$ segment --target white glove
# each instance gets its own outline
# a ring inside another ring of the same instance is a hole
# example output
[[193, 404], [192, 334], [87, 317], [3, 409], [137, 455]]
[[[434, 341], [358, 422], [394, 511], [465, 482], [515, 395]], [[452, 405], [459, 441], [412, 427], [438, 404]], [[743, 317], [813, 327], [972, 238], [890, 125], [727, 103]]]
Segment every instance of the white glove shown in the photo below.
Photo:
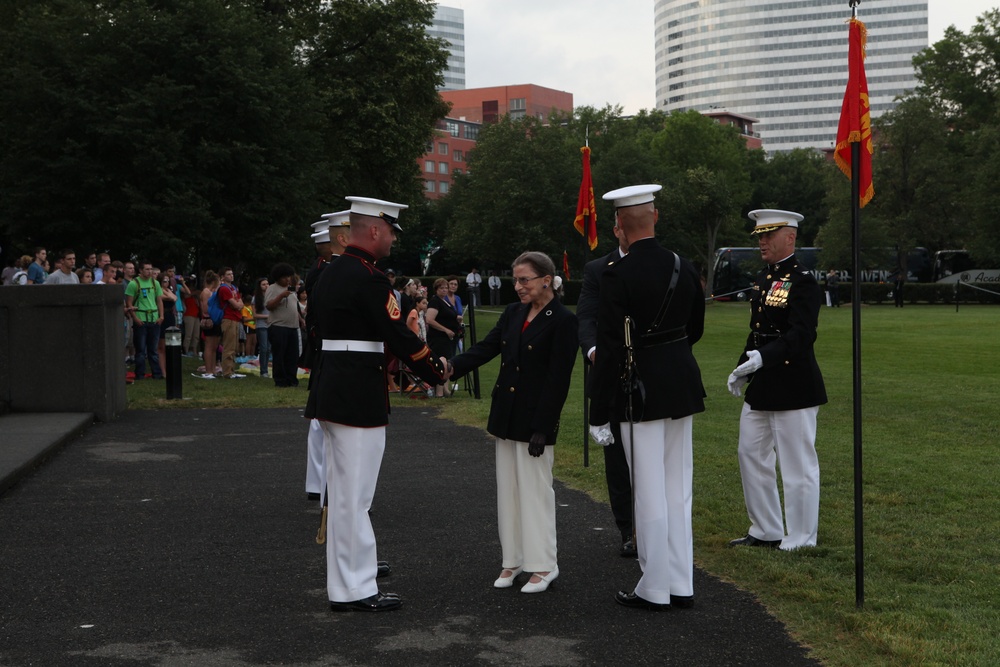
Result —
[[735, 373], [731, 373], [728, 378], [727, 385], [729, 392], [734, 396], [739, 398], [742, 394], [742, 388], [749, 380], [744, 376], [736, 376]]
[[747, 352], [748, 360], [740, 365], [733, 371], [733, 375], [740, 377], [748, 375], [760, 369], [763, 364], [760, 353], [756, 350]]
[[589, 431], [591, 436], [595, 442], [602, 446], [610, 446], [613, 442], [613, 435], [610, 428], [610, 424], [606, 424], [601, 426], [590, 426]]

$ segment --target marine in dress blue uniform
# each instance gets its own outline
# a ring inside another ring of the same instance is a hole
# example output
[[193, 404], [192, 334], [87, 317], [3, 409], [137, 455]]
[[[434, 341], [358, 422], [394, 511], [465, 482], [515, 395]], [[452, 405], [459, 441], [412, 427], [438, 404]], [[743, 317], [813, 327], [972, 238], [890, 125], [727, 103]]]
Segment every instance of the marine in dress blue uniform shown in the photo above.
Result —
[[[659, 610], [693, 605], [693, 540], [691, 524], [693, 462], [692, 437], [693, 415], [704, 410], [704, 390], [692, 347], [703, 335], [705, 305], [700, 276], [691, 263], [657, 244], [653, 231], [658, 214], [652, 201], [659, 185], [641, 185], [619, 189], [603, 195], [616, 207], [616, 220], [629, 245], [629, 254], [603, 273], [599, 297], [597, 348], [594, 369], [591, 425], [599, 426], [618, 420], [630, 469], [635, 497], [635, 521], [638, 557], [643, 574], [632, 592], [619, 591], [615, 600], [626, 607]], [[620, 372], [625, 362], [625, 316], [634, 323], [635, 363], [645, 390], [641, 408], [629, 416]], [[668, 295], [675, 270], [677, 277], [672, 296]]]
[[[750, 332], [737, 366], [727, 381], [730, 392], [739, 397], [745, 386], [745, 398], [740, 421], [738, 453], [745, 502], [751, 525], [746, 536], [729, 542], [731, 546], [781, 547], [784, 551], [817, 545], [820, 488], [819, 463], [815, 448], [816, 422], [819, 406], [828, 402], [824, 383], [814, 352], [819, 312], [823, 298], [822, 289], [812, 273], [799, 265], [794, 254], [797, 227], [803, 216], [789, 211], [762, 209], [749, 212], [766, 266], [758, 275], [751, 291]], [[781, 466], [785, 505], [784, 520], [777, 485], [776, 467]]]
[[[305, 289], [311, 300], [315, 287], [322, 272], [330, 262], [342, 253], [344, 246], [339, 241], [335, 243], [332, 234], [342, 234], [350, 231], [349, 210], [325, 214], [320, 221], [312, 223], [313, 232], [311, 236], [316, 245], [318, 256], [305, 279]], [[310, 498], [317, 497], [322, 504], [325, 500], [323, 496], [326, 487], [324, 442], [323, 431], [319, 420], [311, 419], [307, 438], [307, 456], [306, 491]], [[315, 368], [318, 364], [320, 349], [317, 340], [317, 308], [307, 308], [306, 319], [306, 357], [310, 368]], [[310, 387], [314, 375], [310, 373]]]
[[444, 365], [406, 326], [389, 281], [374, 262], [389, 255], [399, 227], [396, 220], [404, 205], [371, 198], [347, 197], [351, 204], [351, 242], [342, 256], [322, 271], [309, 305], [317, 310], [321, 352], [310, 391], [305, 417], [321, 420], [324, 432], [327, 482], [330, 496], [327, 526], [327, 588], [332, 611], [386, 611], [400, 607], [399, 596], [380, 592], [376, 583], [378, 568], [375, 538], [369, 515], [385, 445], [385, 427], [388, 422], [389, 400], [384, 374], [385, 345], [423, 379], [432, 384], [441, 384], [445, 377]]
[[[611, 421], [612, 440], [602, 448], [604, 456], [606, 481], [612, 513], [621, 535], [620, 554], [625, 557], [636, 557], [633, 533], [633, 504], [630, 474], [617, 421]], [[597, 316], [601, 275], [626, 256], [627, 246], [616, 224], [614, 230], [620, 246], [606, 256], [587, 263], [584, 268], [584, 279], [577, 307], [580, 347], [586, 364], [593, 364], [597, 343]], [[593, 393], [592, 375], [587, 390], [588, 399]]]

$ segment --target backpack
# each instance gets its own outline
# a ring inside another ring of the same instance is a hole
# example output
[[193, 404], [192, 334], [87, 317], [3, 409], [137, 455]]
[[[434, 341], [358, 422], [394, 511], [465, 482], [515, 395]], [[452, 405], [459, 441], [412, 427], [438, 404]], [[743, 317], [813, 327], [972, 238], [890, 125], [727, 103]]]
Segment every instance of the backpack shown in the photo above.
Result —
[[223, 306], [219, 300], [219, 289], [213, 291], [208, 300], [208, 304], [209, 316], [214, 325], [220, 325], [223, 318], [224, 310]]
[[20, 269], [13, 274], [8, 285], [21, 285], [21, 278], [27, 276], [27, 271]]

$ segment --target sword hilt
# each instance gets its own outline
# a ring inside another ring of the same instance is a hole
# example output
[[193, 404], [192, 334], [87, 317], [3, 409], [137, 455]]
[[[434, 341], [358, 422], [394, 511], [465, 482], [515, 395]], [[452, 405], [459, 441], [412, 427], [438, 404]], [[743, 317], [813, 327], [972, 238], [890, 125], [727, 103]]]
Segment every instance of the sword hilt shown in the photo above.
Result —
[[324, 504], [321, 514], [321, 524], [317, 532], [315, 539], [316, 543], [321, 545], [326, 543], [327, 519], [328, 508]]

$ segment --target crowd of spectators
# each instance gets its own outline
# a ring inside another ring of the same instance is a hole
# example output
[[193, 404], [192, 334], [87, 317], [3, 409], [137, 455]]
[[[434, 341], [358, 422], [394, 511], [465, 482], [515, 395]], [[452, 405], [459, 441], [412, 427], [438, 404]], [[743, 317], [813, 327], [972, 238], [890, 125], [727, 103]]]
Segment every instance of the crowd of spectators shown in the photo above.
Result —
[[[41, 247], [10, 262], [0, 277], [3, 286], [65, 284], [120, 284], [125, 286], [123, 342], [126, 365], [134, 368], [134, 380], [161, 379], [166, 375], [165, 332], [170, 326], [182, 330], [182, 356], [201, 358], [204, 363], [194, 375], [201, 380], [246, 378], [242, 369], [257, 367], [261, 377], [274, 377], [277, 387], [298, 386], [298, 369], [309, 366], [303, 355], [308, 295], [296, 270], [288, 263], [276, 264], [269, 276], [259, 278], [243, 292], [234, 283], [235, 276], [231, 268], [204, 271], [201, 276], [179, 274], [173, 264], [156, 265], [150, 261], [112, 260], [108, 253], [89, 252], [77, 268], [77, 253], [70, 248], [51, 253]], [[463, 303], [457, 292], [460, 283], [457, 275], [436, 280], [434, 298], [428, 298], [427, 289], [418, 278], [398, 277], [390, 268], [387, 272], [407, 326], [433, 349], [446, 349], [449, 358], [461, 349]], [[409, 389], [403, 367], [393, 358], [388, 365], [387, 382], [391, 390]], [[210, 303], [214, 295], [223, 312], [221, 321], [212, 320]], [[435, 323], [442, 317], [450, 323], [450, 335], [444, 334]]]
[[[77, 267], [77, 253], [70, 248], [51, 253], [39, 246], [32, 255], [17, 257], [2, 272], [2, 285], [9, 286], [68, 284], [120, 284], [124, 286], [123, 321], [123, 343], [126, 365], [135, 367], [128, 375], [133, 382], [148, 378], [161, 379], [166, 375], [165, 331], [172, 326], [182, 330], [182, 355], [190, 357], [200, 356], [206, 361], [195, 376], [204, 379], [224, 378], [241, 379], [246, 375], [237, 371], [237, 363], [259, 364], [256, 322], [262, 319], [266, 328], [267, 312], [259, 313], [250, 299], [244, 304], [240, 290], [233, 284], [233, 270], [225, 266], [219, 273], [209, 270], [204, 272], [199, 282], [197, 275], [180, 275], [173, 264], [155, 265], [148, 261], [113, 261], [108, 253], [91, 252], [84, 257], [82, 266]], [[217, 291], [222, 310], [221, 322], [213, 321], [208, 302]], [[262, 346], [264, 354], [262, 374], [267, 376], [268, 350], [265, 334]]]
[[109, 254], [92, 252], [85, 257], [81, 266], [77, 267], [77, 253], [71, 249], [62, 249], [57, 252], [49, 253], [45, 247], [37, 247], [32, 255], [24, 255], [11, 261], [3, 270], [0, 282], [4, 285], [79, 284], [117, 284], [132, 279], [135, 274], [134, 262], [111, 261]]

